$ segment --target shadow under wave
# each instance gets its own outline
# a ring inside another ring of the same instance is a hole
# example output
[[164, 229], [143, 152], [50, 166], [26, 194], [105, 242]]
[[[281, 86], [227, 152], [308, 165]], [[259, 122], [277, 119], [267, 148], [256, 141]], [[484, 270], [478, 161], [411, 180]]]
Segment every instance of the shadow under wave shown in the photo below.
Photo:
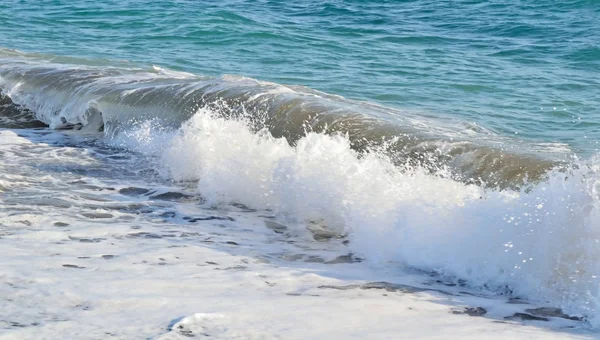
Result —
[[35, 114], [29, 110], [12, 102], [10, 98], [0, 92], [0, 128], [14, 128], [18, 129], [31, 128], [39, 128], [48, 127], [48, 124], [36, 119]]

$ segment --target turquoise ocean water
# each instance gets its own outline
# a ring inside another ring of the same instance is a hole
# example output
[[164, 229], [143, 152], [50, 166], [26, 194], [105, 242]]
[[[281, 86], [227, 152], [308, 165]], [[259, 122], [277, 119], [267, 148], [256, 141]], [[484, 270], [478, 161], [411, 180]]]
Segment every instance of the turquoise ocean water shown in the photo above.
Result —
[[524, 140], [549, 143], [563, 143], [579, 155], [595, 152], [600, 134], [599, 90], [600, 85], [600, 4], [596, 1], [357, 1], [205, 1], [95, 1], [77, 0], [11, 1], [0, 2], [0, 47], [35, 53], [145, 64], [210, 76], [239, 75], [290, 85], [302, 85], [331, 94], [366, 101], [431, 117], [473, 124], [498, 134]]

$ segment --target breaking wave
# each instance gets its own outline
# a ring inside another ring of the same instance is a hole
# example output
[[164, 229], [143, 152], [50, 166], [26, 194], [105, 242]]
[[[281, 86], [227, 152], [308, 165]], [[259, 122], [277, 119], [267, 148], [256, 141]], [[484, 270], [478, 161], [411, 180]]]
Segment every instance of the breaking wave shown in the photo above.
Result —
[[526, 179], [539, 178], [569, 154], [569, 148], [563, 144], [526, 142], [501, 136], [474, 124], [413, 113], [365, 102], [359, 102], [297, 86], [287, 86], [236, 76], [206, 77], [154, 67], [150, 69], [129, 66], [91, 65], [98, 62], [79, 60], [76, 66], [71, 58], [45, 57], [0, 49], [0, 88], [14, 103], [35, 112], [36, 118], [54, 128], [80, 128], [88, 132], [103, 130], [111, 137], [142, 122], [151, 120], [165, 128], [176, 128], [196, 114], [199, 109], [208, 108], [222, 117], [247, 120], [254, 132], [266, 128], [273, 137], [284, 137], [292, 146], [309, 132], [346, 135], [353, 149], [362, 152], [372, 150], [385, 151], [396, 165], [405, 164], [418, 165], [436, 170], [447, 166], [458, 180], [482, 183], [494, 187], [513, 187], [522, 184]]
[[353, 251], [376, 264], [408, 266], [436, 273], [450, 280], [466, 280], [471, 285], [563, 307], [567, 312], [583, 315], [594, 326], [598, 325], [600, 254], [600, 163], [598, 159], [564, 161], [569, 150], [560, 145], [531, 144], [512, 140], [471, 125], [424, 117], [368, 103], [356, 102], [301, 87], [279, 85], [235, 76], [210, 78], [158, 69], [67, 64], [14, 52], [6, 53], [0, 67], [0, 88], [13, 106], [34, 112], [37, 119], [55, 128], [68, 128], [91, 134], [103, 133], [114, 144], [145, 154], [165, 176], [177, 181], [192, 181], [209, 204], [234, 201], [258, 209], [269, 209], [286, 219], [323, 228], [348, 238]]

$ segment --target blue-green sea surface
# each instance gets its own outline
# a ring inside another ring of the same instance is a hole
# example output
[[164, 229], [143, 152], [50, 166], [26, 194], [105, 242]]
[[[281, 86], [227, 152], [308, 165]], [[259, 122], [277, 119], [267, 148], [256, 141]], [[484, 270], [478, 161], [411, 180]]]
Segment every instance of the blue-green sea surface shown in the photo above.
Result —
[[473, 124], [502, 135], [541, 143], [562, 143], [577, 153], [590, 154], [595, 152], [600, 134], [600, 2], [587, 0], [565, 1], [466, 1], [375, 1], [349, 0], [327, 1], [245, 1], [241, 0], [203, 1], [174, 0], [170, 1], [6, 0], [0, 3], [0, 47], [38, 53], [150, 64], [205, 75], [234, 74], [285, 84], [302, 85], [325, 92], [405, 110], [425, 116]]

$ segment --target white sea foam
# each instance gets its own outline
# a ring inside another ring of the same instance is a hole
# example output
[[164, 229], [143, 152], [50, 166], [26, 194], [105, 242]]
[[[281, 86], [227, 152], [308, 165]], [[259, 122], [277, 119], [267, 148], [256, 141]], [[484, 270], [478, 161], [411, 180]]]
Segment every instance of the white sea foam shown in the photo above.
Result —
[[496, 191], [458, 182], [439, 174], [431, 175], [417, 168], [401, 170], [379, 153], [359, 154], [352, 149], [346, 137], [310, 133], [291, 147], [285, 139], [272, 138], [268, 132], [253, 133], [244, 122], [215, 117], [209, 110], [200, 110], [176, 133], [152, 131], [151, 124], [128, 134], [128, 145], [158, 157], [165, 174], [179, 181], [198, 180], [198, 192], [211, 203], [238, 202], [257, 209], [272, 209], [284, 218], [298, 222], [321, 224], [339, 234], [347, 234], [353, 251], [378, 266], [389, 268], [408, 266], [438, 273], [450, 279], [465, 279], [471, 285], [502, 293], [507, 293], [563, 307], [566, 311], [587, 315], [595, 323], [598, 296], [600, 244], [598, 193], [600, 178], [598, 162], [593, 160], [570, 171], [551, 171], [548, 179], [518, 191]]
[[[582, 338], [583, 329], [565, 331], [564, 327], [586, 326], [577, 321], [555, 318], [545, 323], [533, 321], [524, 326], [511, 322], [494, 322], [538, 306], [529, 304], [507, 304], [506, 299], [477, 294], [467, 287], [450, 287], [437, 284], [427, 275], [397, 271], [398, 264], [385, 265], [384, 270], [365, 263], [329, 262], [349, 252], [341, 240], [316, 242], [293, 231], [294, 224], [273, 218], [271, 213], [228, 206], [217, 207], [200, 205], [197, 200], [176, 202], [152, 198], [153, 193], [184, 190], [182, 186], [139, 173], [150, 166], [143, 155], [108, 146], [89, 137], [42, 130], [19, 130], [0, 130], [0, 181], [10, 184], [10, 189], [0, 194], [0, 241], [4, 254], [0, 266], [0, 339], [76, 338], [81, 339], [102, 339], [108, 337], [123, 339], [187, 339], [191, 336], [224, 339], [344, 339], [440, 338], [440, 333], [463, 339], [494, 338]], [[160, 154], [159, 145], [166, 143], [172, 145], [177, 137], [166, 130], [154, 135], [151, 123], [121, 139], [144, 153]], [[485, 317], [472, 318], [460, 313], [464, 308], [477, 306], [487, 310]], [[233, 131], [245, 129], [245, 125], [206, 118], [206, 126], [227, 124]], [[279, 233], [266, 227], [270, 223], [281, 223]], [[230, 217], [192, 221], [185, 217]], [[295, 157], [296, 149], [287, 147], [285, 157]], [[388, 286], [377, 284], [362, 285], [374, 281], [394, 282]], [[135, 195], [127, 188], [142, 190]]]

